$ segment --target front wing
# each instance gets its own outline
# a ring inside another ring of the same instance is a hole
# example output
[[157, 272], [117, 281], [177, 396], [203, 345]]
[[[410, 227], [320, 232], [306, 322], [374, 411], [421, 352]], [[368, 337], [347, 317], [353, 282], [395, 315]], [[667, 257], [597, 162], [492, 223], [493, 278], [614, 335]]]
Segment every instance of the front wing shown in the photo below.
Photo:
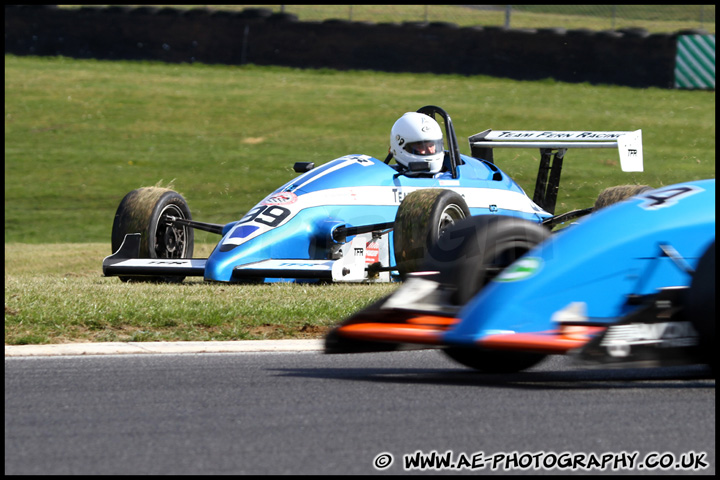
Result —
[[[356, 353], [418, 348], [441, 348], [459, 345], [445, 341], [444, 334], [462, 321], [460, 318], [427, 314], [419, 311], [404, 311], [392, 309], [386, 311], [374, 312], [366, 310], [350, 319], [330, 332], [326, 338], [325, 353]], [[487, 335], [466, 346], [472, 346], [483, 349], [524, 351], [551, 354], [564, 354], [584, 346], [589, 342], [594, 334], [604, 331], [605, 327], [591, 326], [584, 327], [572, 326], [539, 332], [525, 333], [499, 333]]]
[[[404, 284], [392, 294], [348, 318], [327, 335], [325, 347], [326, 353], [353, 353], [415, 348], [440, 348], [459, 345], [447, 341], [444, 335], [462, 322], [460, 307], [452, 303], [453, 287], [435, 280], [431, 271], [428, 275], [420, 273], [411, 274]], [[596, 326], [560, 326], [552, 330], [528, 333], [494, 333], [479, 337], [461, 346], [474, 346], [478, 348], [531, 351], [545, 353], [563, 354], [583, 346], [598, 332], [605, 328]]]
[[156, 276], [160, 277], [167, 276], [204, 276], [206, 259], [187, 259], [139, 258], [141, 234], [127, 234], [117, 252], [105, 258], [102, 265], [104, 276]]
[[[498, 350], [552, 354], [569, 354], [575, 362], [585, 366], [622, 367], [635, 366], [640, 367], [697, 363], [697, 334], [690, 323], [682, 317], [682, 289], [666, 289], [647, 297], [643, 305], [632, 313], [619, 319], [593, 322], [588, 320], [554, 322], [553, 328], [535, 332], [502, 332], [481, 334], [463, 344], [448, 341], [445, 334], [463, 323], [462, 308], [451, 304], [452, 287], [426, 279], [410, 278], [400, 289], [347, 319], [326, 336], [325, 353], [361, 353], [422, 348], [473, 347], [484, 350]], [[408, 287], [411, 292], [401, 291]]]

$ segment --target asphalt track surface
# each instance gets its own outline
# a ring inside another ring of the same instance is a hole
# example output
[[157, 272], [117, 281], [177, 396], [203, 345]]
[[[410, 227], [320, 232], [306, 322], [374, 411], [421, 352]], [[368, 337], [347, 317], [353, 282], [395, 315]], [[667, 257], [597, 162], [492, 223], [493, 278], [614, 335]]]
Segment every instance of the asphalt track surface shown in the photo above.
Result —
[[[145, 344], [143, 353], [89, 350], [79, 354], [57, 349], [52, 353], [6, 347], [5, 370], [5, 474], [332, 474], [419, 473], [405, 464], [417, 451], [427, 459], [448, 456], [450, 464], [428, 473], [473, 474], [570, 474], [574, 473], [715, 474], [715, 381], [704, 367], [614, 370], [577, 368], [564, 357], [553, 357], [528, 372], [503, 376], [483, 375], [457, 365], [435, 351], [422, 351], [328, 356], [317, 351], [319, 343], [311, 342], [254, 344], [255, 352], [225, 345], [216, 353], [149, 353], [180, 346]], [[683, 461], [701, 466], [699, 470], [676, 468]], [[573, 459], [577, 467], [546, 468]], [[669, 462], [670, 468], [648, 468], [658, 462]], [[217, 350], [193, 345], [190, 352]], [[606, 471], [593, 466], [593, 462], [605, 462]]]

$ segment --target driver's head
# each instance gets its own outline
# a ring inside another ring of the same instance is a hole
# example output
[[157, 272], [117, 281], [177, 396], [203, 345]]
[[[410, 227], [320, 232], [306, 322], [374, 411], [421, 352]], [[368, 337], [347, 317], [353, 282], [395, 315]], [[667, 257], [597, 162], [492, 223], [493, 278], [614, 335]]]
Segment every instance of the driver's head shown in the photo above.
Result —
[[442, 130], [437, 122], [431, 116], [415, 112], [408, 112], [396, 121], [391, 130], [390, 141], [390, 151], [399, 164], [408, 167], [410, 162], [426, 162], [430, 173], [438, 173], [442, 168], [444, 155]]

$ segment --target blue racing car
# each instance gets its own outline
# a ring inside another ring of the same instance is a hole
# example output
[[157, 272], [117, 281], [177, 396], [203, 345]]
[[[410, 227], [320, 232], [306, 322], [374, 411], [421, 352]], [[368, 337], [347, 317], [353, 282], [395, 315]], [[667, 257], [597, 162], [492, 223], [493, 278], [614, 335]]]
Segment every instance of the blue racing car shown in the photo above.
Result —
[[[172, 190], [154, 187], [141, 188], [128, 193], [117, 208], [112, 231], [112, 254], [103, 261], [103, 274], [127, 280], [153, 280], [178, 281], [188, 276], [200, 276], [209, 281], [227, 282], [320, 281], [351, 282], [394, 281], [418, 269], [430, 246], [449, 225], [470, 216], [500, 217], [509, 216], [530, 222], [549, 231], [554, 225], [591, 213], [591, 208], [554, 215], [563, 160], [569, 148], [618, 148], [623, 171], [642, 171], [642, 132], [544, 131], [517, 131], [487, 130], [469, 138], [472, 156], [460, 154], [451, 118], [443, 109], [431, 105], [403, 115], [392, 128], [388, 158], [382, 160], [361, 154], [347, 155], [315, 168], [312, 164], [299, 162], [293, 167], [300, 175], [265, 197], [240, 219], [223, 225], [194, 221], [184, 198]], [[520, 186], [493, 162], [494, 148], [540, 148], [541, 159], [533, 198], [528, 197]], [[193, 258], [194, 228], [215, 233], [222, 237], [208, 258]], [[644, 187], [632, 186], [613, 190], [603, 198], [632, 195]]]
[[427, 253], [421, 268], [409, 274], [406, 281], [392, 294], [352, 316], [330, 332], [326, 339], [327, 353], [383, 351], [415, 347], [437, 347], [459, 363], [487, 373], [515, 372], [531, 367], [550, 354], [570, 354], [584, 364], [648, 366], [694, 363], [706, 363], [715, 369], [715, 179], [709, 179], [650, 189], [598, 210], [551, 235], [535, 222], [512, 216], [480, 216], [464, 219], [447, 228]]

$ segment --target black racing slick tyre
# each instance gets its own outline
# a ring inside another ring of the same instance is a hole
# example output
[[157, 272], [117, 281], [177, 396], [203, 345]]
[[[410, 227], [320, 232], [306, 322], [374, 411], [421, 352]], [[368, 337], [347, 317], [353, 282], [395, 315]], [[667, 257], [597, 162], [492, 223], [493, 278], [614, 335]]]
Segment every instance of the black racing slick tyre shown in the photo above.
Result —
[[715, 267], [715, 242], [713, 241], [699, 261], [686, 296], [684, 312], [685, 317], [693, 325], [699, 336], [698, 350], [701, 361], [708, 364], [716, 375], [717, 369], [717, 358], [714, 351], [716, 346], [715, 337], [716, 312]]
[[418, 271], [425, 259], [429, 250], [446, 229], [458, 221], [470, 216], [469, 208], [462, 196], [452, 190], [438, 189], [424, 189], [412, 192], [403, 199], [396, 215], [393, 234], [393, 243], [397, 268], [401, 278], [405, 278], [408, 273]]
[[479, 371], [483, 373], [497, 374], [514, 373], [531, 368], [540, 362], [545, 359], [546, 355], [539, 353], [519, 352], [511, 351], [493, 350], [465, 347], [449, 347], [442, 350], [444, 354], [453, 360], [465, 366]]
[[652, 187], [645, 185], [621, 185], [607, 188], [598, 195], [593, 210], [596, 211], [613, 204], [647, 191], [652, 190]]
[[504, 269], [551, 235], [551, 231], [537, 223], [515, 217], [500, 215], [482, 215], [465, 219], [446, 229], [430, 251], [421, 270], [441, 272], [443, 282], [453, 285], [456, 292], [453, 297], [453, 302], [457, 305], [464, 305], [490, 281]]
[[[424, 265], [424, 270], [435, 270], [441, 272], [441, 281], [454, 287], [452, 302], [458, 305], [463, 305], [476, 295], [482, 288], [503, 270], [551, 235], [550, 231], [539, 224], [519, 218], [506, 216], [485, 215], [468, 218], [447, 229], [430, 252], [427, 261]], [[543, 360], [546, 356], [540, 353], [494, 350], [466, 347], [449, 347], [441, 350], [450, 358], [463, 365], [485, 373], [510, 373], [527, 369]]]
[[[112, 231], [112, 248], [115, 253], [120, 247], [127, 233], [141, 233], [139, 258], [192, 258], [194, 246], [194, 233], [191, 227], [173, 225], [167, 218], [167, 216], [191, 220], [190, 210], [184, 198], [173, 190], [157, 187], [145, 187], [131, 191], [123, 198], [115, 214]], [[120, 280], [181, 282], [185, 277], [180, 276], [164, 277], [120, 276]]]

